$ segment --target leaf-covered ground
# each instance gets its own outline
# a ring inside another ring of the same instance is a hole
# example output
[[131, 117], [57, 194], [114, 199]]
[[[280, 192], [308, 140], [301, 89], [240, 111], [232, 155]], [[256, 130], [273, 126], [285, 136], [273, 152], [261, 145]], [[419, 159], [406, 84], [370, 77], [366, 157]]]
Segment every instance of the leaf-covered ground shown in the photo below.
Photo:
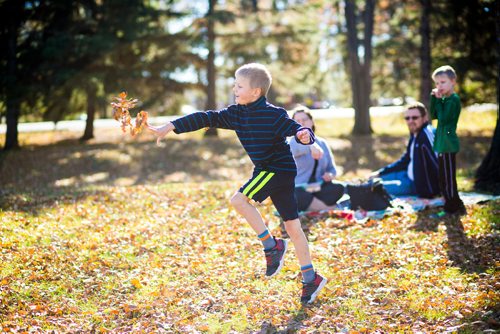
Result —
[[[100, 137], [88, 144], [81, 144], [68, 134], [63, 141], [52, 139], [45, 145], [32, 145], [47, 140], [47, 133], [24, 138], [28, 148], [0, 156], [1, 197], [0, 210], [0, 332], [58, 332], [277, 333], [350, 333], [435, 332], [466, 333], [493, 332], [500, 329], [500, 274], [499, 201], [469, 206], [467, 217], [438, 220], [430, 218], [431, 210], [411, 215], [394, 216], [360, 225], [337, 218], [303, 220], [317, 269], [330, 281], [313, 306], [303, 307], [299, 304], [300, 286], [299, 268], [293, 249], [288, 253], [283, 271], [275, 278], [265, 280], [263, 251], [254, 233], [230, 206], [229, 198], [248, 176], [251, 168], [234, 137], [225, 135], [220, 139], [202, 140], [199, 135], [167, 139], [165, 147], [156, 147], [147, 135], [134, 141], [112, 136]], [[357, 139], [345, 137], [329, 137], [339, 163], [345, 167], [345, 177], [361, 177], [371, 164], [385, 164], [405, 138], [383, 136]], [[463, 140], [466, 152], [486, 152], [490, 139], [474, 132]], [[481, 159], [479, 154], [461, 163], [461, 189], [469, 186], [471, 170]], [[259, 207], [276, 236], [283, 233], [269, 201]], [[367, 156], [368, 152], [375, 152], [373, 161]]]

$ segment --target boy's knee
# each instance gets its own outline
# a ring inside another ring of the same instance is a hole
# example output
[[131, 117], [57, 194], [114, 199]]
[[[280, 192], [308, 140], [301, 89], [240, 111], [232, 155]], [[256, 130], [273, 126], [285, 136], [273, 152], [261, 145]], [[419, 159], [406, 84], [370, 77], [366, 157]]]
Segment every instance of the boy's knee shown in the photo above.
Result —
[[300, 221], [299, 219], [292, 219], [294, 220], [289, 220], [284, 222], [285, 229], [288, 235], [292, 238], [296, 235], [299, 234], [303, 233]]
[[246, 196], [239, 192], [237, 192], [231, 197], [230, 201], [232, 206], [236, 208], [238, 208], [244, 205], [248, 202], [248, 200]]

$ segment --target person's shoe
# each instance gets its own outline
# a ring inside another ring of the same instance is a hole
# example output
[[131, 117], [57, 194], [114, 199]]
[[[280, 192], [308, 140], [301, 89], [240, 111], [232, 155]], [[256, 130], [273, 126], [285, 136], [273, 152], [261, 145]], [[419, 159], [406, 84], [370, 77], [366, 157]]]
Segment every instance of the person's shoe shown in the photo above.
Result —
[[440, 211], [436, 213], [434, 213], [429, 215], [429, 218], [434, 219], [440, 219], [444, 218], [447, 214], [448, 213], [444, 211]]
[[305, 304], [309, 304], [313, 302], [316, 298], [319, 293], [327, 283], [327, 279], [326, 279], [320, 275], [316, 274], [315, 278], [312, 282], [308, 283], [303, 282], [303, 286], [301, 299], [301, 303]]
[[277, 275], [283, 266], [284, 260], [284, 256], [287, 250], [288, 243], [286, 240], [274, 238], [276, 242], [275, 247], [270, 250], [265, 251], [266, 262], [267, 266], [266, 272], [266, 276], [271, 277]]
[[449, 217], [458, 216], [458, 217], [467, 215], [467, 211], [464, 205], [458, 209], [452, 212], [446, 211], [441, 211], [430, 215], [429, 217], [433, 219], [443, 219]]

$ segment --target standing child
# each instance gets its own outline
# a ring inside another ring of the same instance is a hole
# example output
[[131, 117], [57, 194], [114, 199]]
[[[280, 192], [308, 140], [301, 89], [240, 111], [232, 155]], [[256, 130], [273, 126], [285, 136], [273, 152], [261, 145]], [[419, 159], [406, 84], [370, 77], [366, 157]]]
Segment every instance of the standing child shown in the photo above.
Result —
[[298, 216], [297, 202], [294, 193], [294, 181], [297, 171], [286, 137], [295, 135], [295, 140], [304, 144], [314, 144], [314, 135], [311, 129], [302, 127], [297, 123], [289, 118], [286, 111], [267, 102], [266, 97], [272, 81], [271, 75], [264, 65], [252, 63], [240, 67], [236, 72], [233, 90], [236, 104], [218, 111], [197, 112], [177, 119], [160, 127], [147, 126], [155, 134], [158, 142], [172, 130], [176, 133], [189, 132], [208, 127], [234, 130], [254, 165], [253, 176], [231, 197], [231, 203], [240, 214], [245, 218], [256, 233], [263, 245], [267, 264], [266, 277], [275, 276], [282, 268], [287, 247], [287, 241], [273, 237], [264, 222], [258, 211], [249, 201], [263, 202], [269, 196], [284, 222], [286, 231], [294, 245], [302, 273], [303, 285], [301, 303], [312, 303], [325, 285], [327, 280], [315, 272], [311, 259], [308, 242], [302, 229]]
[[433, 72], [432, 77], [436, 86], [431, 93], [430, 112], [432, 119], [437, 119], [438, 121], [434, 145], [434, 149], [438, 154], [439, 170], [440, 190], [445, 199], [444, 212], [450, 214], [466, 214], [466, 209], [458, 193], [456, 178], [456, 154], [460, 149], [459, 139], [456, 133], [456, 129], [461, 109], [460, 97], [453, 91], [456, 83], [456, 74], [454, 70], [451, 66], [446, 65], [438, 68]]

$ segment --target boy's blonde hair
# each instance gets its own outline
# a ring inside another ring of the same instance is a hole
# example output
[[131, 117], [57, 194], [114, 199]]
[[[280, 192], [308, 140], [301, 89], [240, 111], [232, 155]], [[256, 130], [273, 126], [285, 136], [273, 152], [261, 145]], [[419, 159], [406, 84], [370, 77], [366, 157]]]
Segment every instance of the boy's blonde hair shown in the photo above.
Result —
[[250, 84], [251, 88], [261, 88], [261, 96], [266, 96], [268, 92], [272, 82], [272, 78], [270, 73], [264, 65], [256, 63], [250, 63], [242, 66], [236, 70], [235, 75], [242, 76], [249, 79]]
[[444, 66], [439, 67], [434, 71], [432, 75], [432, 79], [434, 80], [436, 76], [441, 75], [445, 75], [449, 78], [453, 80], [455, 80], [457, 76], [455, 71], [452, 67], [448, 65], [444, 65]]

